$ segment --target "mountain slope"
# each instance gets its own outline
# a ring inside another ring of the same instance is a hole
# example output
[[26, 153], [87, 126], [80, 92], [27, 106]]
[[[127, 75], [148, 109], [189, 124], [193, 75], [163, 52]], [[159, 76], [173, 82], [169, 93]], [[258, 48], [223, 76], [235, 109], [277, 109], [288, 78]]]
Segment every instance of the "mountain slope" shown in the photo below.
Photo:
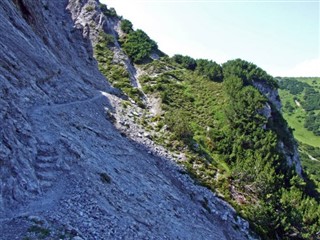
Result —
[[[112, 19], [111, 29], [116, 30], [116, 34], [109, 30], [101, 32], [95, 47], [95, 56], [99, 64], [99, 69], [115, 87], [119, 88], [128, 97], [128, 101], [123, 101], [121, 109], [114, 114], [117, 127], [126, 134], [145, 144], [149, 144], [151, 139], [173, 154], [195, 180], [217, 193], [233, 205], [241, 215], [250, 220], [250, 224], [263, 238], [270, 239], [279, 238], [288, 239], [293, 237], [297, 238], [316, 239], [318, 235], [320, 212], [318, 201], [320, 196], [315, 187], [302, 170], [300, 162], [297, 144], [281, 113], [281, 104], [277, 89], [278, 85], [275, 79], [253, 64], [239, 59], [229, 61], [221, 66], [214, 62], [204, 59], [193, 59], [188, 56], [176, 55], [170, 58], [158, 50], [156, 43], [141, 30], [134, 30], [132, 24], [127, 20], [114, 14], [110, 16], [111, 9], [104, 13]], [[129, 118], [124, 116], [129, 111]], [[127, 61], [128, 56], [133, 64]]]
[[111, 87], [99, 71], [93, 56], [92, 42], [98, 35], [89, 23], [94, 22], [98, 28], [107, 28], [111, 21], [102, 15], [95, 1], [60, 1], [6, 0], [0, 2], [0, 29], [4, 34], [0, 34], [0, 82], [1, 86], [0, 99], [1, 136], [0, 153], [1, 180], [0, 189], [0, 239], [142, 239], [146, 238], [163, 239], [248, 239], [248, 224], [236, 215], [232, 207], [218, 198], [210, 191], [194, 184], [184, 171], [167, 158], [159, 156], [158, 151], [148, 152], [144, 145], [132, 141], [125, 137], [114, 127], [112, 114], [117, 111], [125, 95]]
[[303, 167], [310, 177], [318, 187], [318, 192], [320, 188], [320, 135], [319, 131], [320, 121], [320, 101], [319, 103], [320, 95], [320, 78], [279, 78], [280, 89], [279, 93], [284, 104], [283, 112], [285, 117], [293, 131], [295, 137], [299, 142], [299, 149]]
[[[280, 92], [282, 100], [284, 103], [284, 115], [287, 120], [292, 128], [294, 128], [294, 134], [298, 141], [302, 142], [315, 147], [320, 147], [319, 128], [319, 122], [316, 117], [319, 112], [320, 108], [320, 104], [318, 100], [320, 96], [319, 93], [320, 88], [319, 86], [320, 82], [320, 78], [279, 78], [280, 88]], [[313, 114], [316, 118], [312, 119]]]

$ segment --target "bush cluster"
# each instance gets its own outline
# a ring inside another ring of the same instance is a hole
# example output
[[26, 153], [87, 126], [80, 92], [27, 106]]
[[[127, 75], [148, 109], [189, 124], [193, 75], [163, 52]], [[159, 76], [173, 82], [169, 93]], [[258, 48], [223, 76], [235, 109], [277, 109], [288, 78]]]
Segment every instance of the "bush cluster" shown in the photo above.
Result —
[[122, 46], [124, 50], [126, 53], [134, 63], [141, 63], [145, 60], [149, 59], [149, 57], [152, 52], [157, 50], [158, 48], [157, 44], [151, 39], [149, 37], [144, 31], [137, 29], [139, 30], [129, 32], [126, 36], [122, 41]]
[[127, 34], [128, 34], [133, 31], [133, 24], [128, 20], [125, 19], [121, 21], [121, 23], [120, 27], [123, 32]]
[[177, 54], [172, 57], [173, 61], [181, 66], [186, 69], [194, 71], [199, 75], [201, 75], [213, 81], [220, 82], [222, 81], [223, 77], [222, 68], [220, 65], [213, 61], [205, 59], [198, 59], [196, 60], [188, 56], [184, 56], [180, 54]]

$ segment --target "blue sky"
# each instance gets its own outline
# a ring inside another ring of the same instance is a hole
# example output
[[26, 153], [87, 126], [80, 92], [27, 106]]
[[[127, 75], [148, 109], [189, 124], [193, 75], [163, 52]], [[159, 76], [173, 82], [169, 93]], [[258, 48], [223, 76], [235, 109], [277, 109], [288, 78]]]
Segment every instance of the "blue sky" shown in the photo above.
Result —
[[320, 76], [320, 1], [254, 1], [248, 0], [244, 1], [184, 0], [99, 0], [110, 7], [114, 7], [118, 14], [131, 21], [136, 29], [142, 29], [153, 39], [157, 42], [160, 49], [170, 55], [178, 53], [197, 58], [206, 58], [221, 63], [231, 59], [240, 58], [254, 63], [274, 76]]

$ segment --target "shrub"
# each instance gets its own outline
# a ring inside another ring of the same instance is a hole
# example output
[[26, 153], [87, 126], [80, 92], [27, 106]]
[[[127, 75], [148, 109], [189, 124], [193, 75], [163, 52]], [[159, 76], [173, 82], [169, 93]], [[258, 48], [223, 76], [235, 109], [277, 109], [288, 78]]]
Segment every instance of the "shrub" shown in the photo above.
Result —
[[114, 36], [110, 34], [108, 34], [104, 32], [100, 32], [99, 35], [99, 44], [105, 44], [106, 47], [114, 46], [115, 40]]
[[186, 112], [182, 110], [178, 111], [170, 113], [169, 112], [166, 116], [165, 121], [168, 127], [173, 133], [176, 139], [182, 140], [185, 143], [189, 145], [194, 135], [188, 120], [187, 118], [187, 114]]
[[179, 64], [183, 67], [190, 70], [195, 70], [196, 66], [196, 61], [192, 58], [188, 56], [184, 56], [179, 54], [177, 54], [172, 57], [173, 61], [174, 61]]
[[199, 59], [195, 62], [197, 63], [196, 69], [197, 73], [206, 77], [213, 81], [220, 82], [223, 80], [223, 76], [222, 67], [218, 64], [215, 62], [205, 59]]
[[94, 6], [90, 5], [89, 5], [84, 9], [88, 12], [90, 12], [94, 10], [95, 9]]
[[128, 20], [125, 19], [121, 21], [121, 25], [120, 26], [122, 31], [127, 34], [133, 31], [133, 24]]
[[51, 231], [48, 229], [35, 225], [31, 226], [28, 230], [28, 232], [30, 232], [34, 233], [40, 237], [42, 239], [46, 238], [46, 237], [50, 236]]
[[123, 48], [127, 54], [134, 63], [140, 63], [144, 60], [147, 59], [153, 50], [157, 50], [157, 44], [152, 40], [149, 37], [145, 32], [141, 30], [137, 30], [128, 34], [123, 44]]
[[104, 183], [111, 183], [111, 177], [106, 173], [104, 172], [99, 174], [100, 176], [101, 181]]
[[278, 83], [277, 82], [272, 76], [268, 75], [265, 71], [258, 67], [254, 64], [243, 60], [241, 59], [235, 59], [237, 60], [232, 60], [228, 61], [222, 65], [223, 69], [223, 73], [224, 77], [236, 76], [242, 79], [245, 85], [249, 85], [253, 83], [255, 81], [267, 84], [268, 85], [272, 88], [276, 88], [278, 87]]
[[144, 107], [144, 105], [141, 99], [142, 95], [141, 91], [132, 87], [129, 74], [126, 68], [123, 64], [118, 64], [113, 62], [114, 53], [107, 47], [113, 44], [114, 38], [112, 35], [101, 33], [99, 40], [95, 47], [95, 56], [98, 62], [98, 66], [100, 71], [109, 81], [115, 88], [119, 88], [125, 94], [133, 99], [139, 106]]
[[99, 6], [102, 12], [105, 16], [112, 17], [118, 17], [118, 16], [114, 8], [112, 8], [108, 9], [106, 5], [101, 3], [100, 4]]

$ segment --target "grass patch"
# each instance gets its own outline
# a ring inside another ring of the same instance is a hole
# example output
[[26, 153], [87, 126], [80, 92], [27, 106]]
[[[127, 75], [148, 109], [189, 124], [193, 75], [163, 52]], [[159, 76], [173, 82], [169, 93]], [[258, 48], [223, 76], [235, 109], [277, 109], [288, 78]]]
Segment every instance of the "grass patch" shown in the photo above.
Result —
[[[220, 181], [222, 179], [227, 179], [230, 175], [230, 170], [227, 163], [217, 154], [215, 154], [211, 151], [207, 137], [209, 129], [216, 128], [224, 128], [219, 124], [225, 122], [224, 108], [226, 104], [226, 100], [223, 91], [223, 84], [212, 81], [194, 72], [180, 67], [168, 58], [164, 57], [159, 60], [141, 66], [148, 75], [142, 75], [139, 80], [143, 88], [147, 94], [155, 94], [161, 98], [161, 107], [166, 113], [162, 116], [154, 116], [151, 120], [160, 135], [154, 138], [157, 143], [166, 147], [175, 153], [184, 152], [188, 159], [183, 164], [191, 176], [200, 184], [214, 191], [218, 191], [227, 199], [229, 194], [224, 180]], [[215, 177], [218, 172], [219, 176], [219, 183]], [[165, 131], [160, 130], [165, 126]]]
[[49, 236], [50, 236], [51, 231], [48, 229], [35, 225], [31, 226], [28, 230], [28, 232], [31, 232], [36, 234], [41, 238], [39, 239], [43, 239]]
[[140, 107], [144, 107], [144, 104], [142, 100], [143, 94], [139, 89], [132, 86], [129, 73], [126, 68], [124, 63], [114, 61], [114, 54], [112, 50], [113, 45], [115, 40], [113, 36], [103, 33], [101, 33], [99, 37], [99, 41], [96, 45], [94, 51], [95, 57], [98, 62], [98, 66], [100, 71], [108, 80], [114, 87], [119, 89], [125, 94], [135, 101]]
[[88, 6], [84, 9], [88, 12], [90, 12], [94, 10], [95, 8], [96, 7], [90, 5]]
[[300, 118], [301, 114], [298, 113], [298, 112], [291, 115], [289, 115], [286, 113], [283, 114], [285, 119], [286, 119], [290, 127], [294, 129], [293, 133], [295, 138], [299, 141], [315, 147], [320, 147], [320, 137], [315, 135], [310, 131], [304, 128], [302, 118]]
[[[294, 129], [293, 133], [295, 138], [300, 142], [316, 147], [320, 147], [320, 136], [317, 136], [312, 132], [308, 130], [304, 127], [304, 123], [307, 115], [307, 113], [302, 106], [298, 106], [303, 102], [303, 93], [295, 95], [292, 94], [288, 91], [283, 89], [279, 89], [279, 93], [281, 100], [283, 104], [283, 115], [286, 120], [291, 128]], [[297, 78], [300, 80], [308, 84], [318, 90], [320, 89], [320, 78]], [[291, 111], [287, 107], [289, 104], [291, 107]], [[320, 111], [314, 111], [317, 113]]]

